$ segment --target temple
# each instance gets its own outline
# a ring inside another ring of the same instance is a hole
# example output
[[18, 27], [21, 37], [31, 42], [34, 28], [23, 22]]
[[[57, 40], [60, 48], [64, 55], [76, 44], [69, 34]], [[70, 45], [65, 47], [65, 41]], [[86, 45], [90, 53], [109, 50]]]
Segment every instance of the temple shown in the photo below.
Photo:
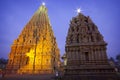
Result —
[[83, 14], [79, 12], [77, 16], [72, 18], [72, 20], [70, 22], [70, 26], [68, 30], [68, 33], [66, 39], [65, 52], [66, 52], [62, 58], [64, 59], [64, 76], [63, 80], [116, 80], [116, 76], [114, 68], [110, 66], [109, 62], [108, 64], [107, 53], [106, 54], [107, 47], [106, 49], [107, 44], [104, 40], [102, 35], [100, 33], [97, 27], [92, 21], [89, 16], [87, 17], [83, 15]]
[[47, 7], [46, 9], [45, 4], [42, 4], [39, 8], [35, 13], [31, 19], [26, 25], [17, 39], [15, 40], [14, 41], [11, 47], [11, 51], [9, 55], [9, 60], [7, 66], [7, 73], [29, 74], [48, 74], [55, 73], [57, 69], [58, 70], [60, 63], [60, 52], [57, 45], [56, 41], [56, 37], [55, 39], [54, 34], [51, 26], [50, 23], [47, 12]]

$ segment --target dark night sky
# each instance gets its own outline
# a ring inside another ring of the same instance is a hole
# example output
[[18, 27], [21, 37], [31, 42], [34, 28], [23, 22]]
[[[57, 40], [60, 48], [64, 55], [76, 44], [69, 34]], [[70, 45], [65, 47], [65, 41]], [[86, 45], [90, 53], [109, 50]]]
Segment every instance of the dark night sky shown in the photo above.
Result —
[[105, 40], [108, 44], [107, 49], [107, 53], [109, 57], [114, 57], [119, 53], [120, 53], [120, 11], [120, 0], [0, 0], [0, 57], [7, 58], [10, 51], [10, 47], [15, 39], [16, 39], [22, 30], [24, 26], [25, 26], [37, 9], [38, 9], [42, 2], [45, 2], [48, 9], [48, 13], [53, 30], [56, 37], [57, 38], [58, 46], [60, 49], [61, 55], [63, 55], [64, 51], [65, 41], [67, 34], [67, 32], [69, 27], [69, 23], [72, 17], [76, 16], [78, 14], [74, 11], [79, 7], [83, 10], [82, 13], [87, 16], [90, 16], [95, 24], [97, 25], [99, 30], [104, 37]]

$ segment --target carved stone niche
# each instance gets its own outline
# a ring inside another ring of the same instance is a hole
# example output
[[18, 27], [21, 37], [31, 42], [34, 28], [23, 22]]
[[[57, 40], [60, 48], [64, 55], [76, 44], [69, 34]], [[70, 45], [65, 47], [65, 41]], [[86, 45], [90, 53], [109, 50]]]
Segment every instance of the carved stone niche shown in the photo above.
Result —
[[89, 52], [91, 50], [87, 47], [84, 47], [82, 51], [85, 52]]

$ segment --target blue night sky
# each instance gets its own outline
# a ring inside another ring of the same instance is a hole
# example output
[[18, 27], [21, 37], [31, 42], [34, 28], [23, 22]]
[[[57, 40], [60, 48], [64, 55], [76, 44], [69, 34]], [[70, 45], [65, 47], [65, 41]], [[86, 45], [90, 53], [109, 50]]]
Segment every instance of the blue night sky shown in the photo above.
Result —
[[69, 27], [69, 23], [72, 17], [76, 16], [78, 14], [74, 11], [79, 7], [83, 10], [82, 13], [87, 16], [90, 16], [93, 21], [98, 27], [99, 30], [104, 37], [105, 41], [108, 43], [107, 50], [107, 55], [110, 57], [115, 57], [119, 52], [120, 54], [120, 0], [0, 0], [0, 57], [7, 58], [10, 51], [10, 47], [15, 39], [16, 39], [24, 27], [33, 15], [37, 9], [38, 9], [42, 2], [45, 2], [48, 9], [48, 13], [52, 27], [52, 28], [57, 39], [58, 46], [62, 56], [64, 52], [65, 41], [67, 34], [68, 29]]

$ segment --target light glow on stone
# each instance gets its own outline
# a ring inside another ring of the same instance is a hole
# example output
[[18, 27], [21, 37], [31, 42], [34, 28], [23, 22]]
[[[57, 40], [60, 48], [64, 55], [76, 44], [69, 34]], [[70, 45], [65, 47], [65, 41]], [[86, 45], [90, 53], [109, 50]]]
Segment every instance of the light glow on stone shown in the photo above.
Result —
[[[20, 68], [18, 71], [18, 73], [22, 74], [23, 73], [27, 73], [32, 74], [33, 72], [33, 67], [35, 64], [35, 68], [34, 73], [39, 73], [39, 70], [49, 70], [50, 67], [51, 69], [51, 61], [50, 63], [51, 59], [51, 56], [44, 54], [46, 53], [44, 52], [49, 53], [49, 50], [45, 49], [43, 49], [45, 51], [42, 51], [42, 49], [39, 49], [41, 48], [39, 47], [43, 45], [38, 45], [40, 46], [36, 49], [36, 51], [33, 49], [30, 50], [30, 52], [26, 53], [26, 57], [28, 57], [28, 63]], [[38, 56], [34, 57], [35, 53], [37, 55]], [[34, 61], [35, 58], [35, 63]]]

